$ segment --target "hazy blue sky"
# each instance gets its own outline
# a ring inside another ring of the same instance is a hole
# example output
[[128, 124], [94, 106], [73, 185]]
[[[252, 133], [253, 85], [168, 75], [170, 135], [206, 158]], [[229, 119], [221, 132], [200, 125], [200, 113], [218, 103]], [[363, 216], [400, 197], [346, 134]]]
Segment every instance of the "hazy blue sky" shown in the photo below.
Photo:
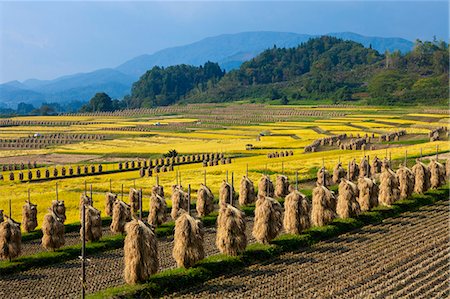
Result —
[[106, 67], [114, 67], [129, 59], [142, 54], [151, 53], [164, 48], [193, 42], [206, 37], [220, 34], [262, 30], [271, 31], [284, 31], [313, 34], [348, 31], [370, 36], [401, 37], [411, 40], [418, 38], [431, 40], [434, 34], [441, 39], [448, 40], [448, 2], [367, 1], [295, 2], [142, 2], [34, 2], [0, 2], [0, 82], [32, 78], [47, 79], [78, 72], [85, 72]]

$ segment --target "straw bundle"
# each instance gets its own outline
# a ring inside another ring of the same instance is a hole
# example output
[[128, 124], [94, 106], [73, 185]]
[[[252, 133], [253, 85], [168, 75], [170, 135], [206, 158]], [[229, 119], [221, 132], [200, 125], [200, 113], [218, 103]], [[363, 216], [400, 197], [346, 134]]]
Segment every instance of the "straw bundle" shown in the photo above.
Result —
[[290, 194], [286, 196], [284, 206], [285, 207], [284, 220], [283, 222], [285, 231], [290, 234], [299, 234], [304, 230], [310, 227], [310, 205], [305, 195], [296, 190], [292, 190]]

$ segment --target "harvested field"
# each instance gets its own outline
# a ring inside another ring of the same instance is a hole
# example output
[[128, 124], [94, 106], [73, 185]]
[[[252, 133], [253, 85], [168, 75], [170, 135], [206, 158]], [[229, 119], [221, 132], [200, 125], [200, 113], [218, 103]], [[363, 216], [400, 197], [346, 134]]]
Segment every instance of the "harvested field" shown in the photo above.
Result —
[[[80, 295], [80, 261], [77, 259], [40, 268], [32, 269], [9, 275], [0, 276], [0, 298], [78, 298]], [[111, 287], [121, 285], [125, 283], [123, 276], [123, 248], [108, 251], [92, 256], [86, 256], [90, 260], [87, 264], [86, 278], [87, 280], [87, 292], [90, 293]], [[172, 268], [176, 268], [176, 263], [172, 256], [173, 242], [173, 238], [160, 238], [158, 241], [159, 263], [159, 271]], [[206, 228], [204, 237], [205, 255], [208, 256], [220, 253], [215, 245], [216, 232], [216, 228]], [[246, 234], [250, 244], [255, 241], [251, 234], [253, 226], [253, 218], [247, 218]], [[33, 290], [32, 294], [29, 290]]]
[[427, 298], [448, 298], [450, 294], [448, 261], [450, 257], [448, 215], [448, 201], [424, 207], [417, 211], [405, 213], [398, 217], [385, 220], [382, 224], [367, 226], [361, 229], [292, 253], [285, 254], [279, 257], [212, 280], [203, 284], [169, 296], [171, 298], [249, 298]]

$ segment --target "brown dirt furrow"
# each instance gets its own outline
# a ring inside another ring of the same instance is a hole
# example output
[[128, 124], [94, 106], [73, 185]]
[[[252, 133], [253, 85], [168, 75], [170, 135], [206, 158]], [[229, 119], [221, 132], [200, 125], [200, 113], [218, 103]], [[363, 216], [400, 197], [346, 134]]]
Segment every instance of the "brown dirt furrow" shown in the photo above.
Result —
[[406, 213], [399, 217], [387, 220], [380, 224], [365, 227], [358, 231], [346, 234], [332, 240], [319, 243], [308, 249], [304, 249], [294, 253], [285, 254], [268, 262], [255, 265], [218, 278], [169, 296], [169, 297], [200, 298], [224, 297], [231, 298], [388, 298], [449, 297], [450, 293], [445, 283], [449, 274], [448, 263], [449, 252], [448, 245], [448, 202], [444, 202], [422, 208], [418, 211]]
[[[22, 243], [22, 250], [21, 255], [30, 255], [46, 251], [41, 245], [41, 238], [37, 238], [39, 239], [30, 240]], [[73, 232], [67, 233], [65, 235], [65, 245], [63, 246], [69, 246], [79, 244], [81, 244], [80, 233], [77, 231]], [[103, 236], [102, 234], [103, 237], [110, 236], [113, 234], [112, 233], [109, 228], [110, 227], [104, 227], [102, 228]]]

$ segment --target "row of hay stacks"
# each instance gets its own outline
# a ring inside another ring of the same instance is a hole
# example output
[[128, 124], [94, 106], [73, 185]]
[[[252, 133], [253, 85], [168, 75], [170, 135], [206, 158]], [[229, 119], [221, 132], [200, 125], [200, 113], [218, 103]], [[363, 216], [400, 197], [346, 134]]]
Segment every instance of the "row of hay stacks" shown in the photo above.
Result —
[[[428, 187], [436, 188], [445, 182], [445, 169], [443, 165], [433, 160], [428, 167], [419, 160], [411, 171], [402, 165], [396, 173], [390, 169], [388, 162], [382, 163], [379, 191], [374, 179], [364, 176], [359, 176], [356, 183], [341, 176], [338, 197], [323, 184], [319, 184], [314, 188], [312, 202], [297, 190], [289, 186], [287, 176], [277, 179], [276, 188], [268, 176], [263, 176], [258, 185], [258, 196], [255, 195], [253, 184], [247, 177], [243, 177], [239, 194], [240, 201], [250, 203], [256, 198], [255, 218], [252, 234], [258, 242], [268, 243], [284, 229], [288, 233], [297, 234], [311, 226], [320, 226], [325, 225], [337, 217], [353, 217], [380, 204], [389, 205], [401, 198], [406, 197], [416, 190], [416, 182], [422, 184], [421, 192], [426, 191]], [[131, 206], [118, 199], [115, 195], [107, 194], [105, 209], [111, 211], [113, 218], [111, 229], [115, 232], [126, 233], [125, 244], [125, 260], [126, 266], [125, 279], [129, 284], [144, 280], [158, 269], [156, 238], [154, 228], [166, 221], [166, 205], [162, 186], [156, 186], [152, 189], [151, 204], [148, 223], [134, 218]], [[176, 213], [172, 210], [172, 216], [176, 219], [175, 227], [173, 256], [179, 267], [190, 267], [204, 257], [202, 222], [189, 214], [189, 194], [183, 191], [182, 186], [173, 186], [172, 198]], [[224, 181], [222, 191], [217, 226], [216, 245], [220, 252], [229, 255], [238, 255], [244, 250], [247, 244], [245, 216], [243, 212], [231, 204], [236, 198], [235, 192], [229, 184]], [[64, 244], [64, 231], [65, 209], [63, 201], [54, 201], [44, 220], [42, 245], [49, 250], [57, 249]], [[20, 225], [8, 218], [0, 228], [0, 241], [2, 246], [1, 258], [15, 258], [20, 252]], [[101, 223], [100, 212], [92, 207], [92, 199], [83, 194], [79, 203], [86, 205], [86, 240], [93, 241], [101, 239]], [[214, 209], [212, 192], [207, 186], [201, 185], [198, 194], [198, 215], [206, 215]], [[279, 202], [272, 197], [275, 193], [279, 195], [288, 193], [285, 199], [284, 210]], [[136, 198], [134, 190], [130, 200]], [[328, 178], [324, 168], [321, 172]], [[336, 168], [341, 172], [342, 164]]]

